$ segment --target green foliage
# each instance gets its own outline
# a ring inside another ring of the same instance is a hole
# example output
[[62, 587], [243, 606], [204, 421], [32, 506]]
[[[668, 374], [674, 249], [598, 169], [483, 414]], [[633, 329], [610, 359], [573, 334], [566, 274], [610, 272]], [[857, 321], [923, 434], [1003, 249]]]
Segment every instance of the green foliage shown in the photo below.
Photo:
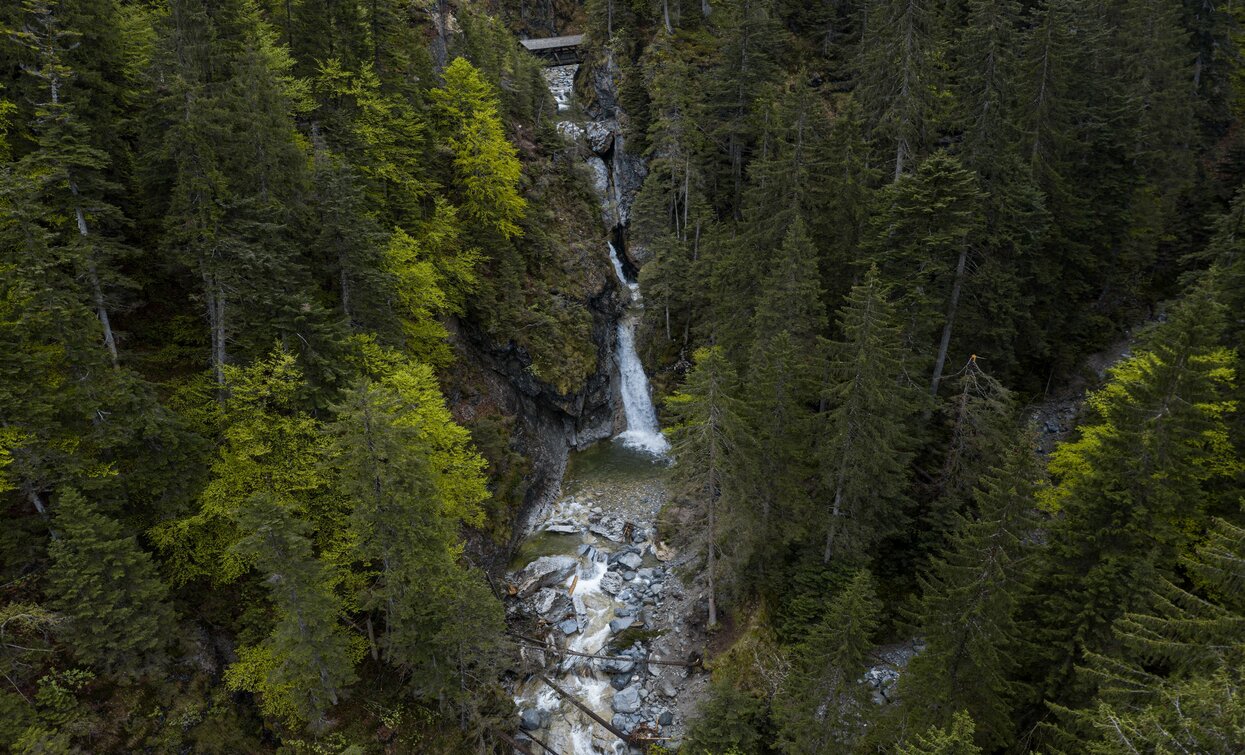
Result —
[[824, 616], [794, 649], [792, 664], [781, 691], [774, 702], [775, 716], [779, 728], [778, 741], [783, 753], [828, 753], [849, 750], [859, 734], [869, 705], [869, 688], [860, 678], [870, 663], [873, 638], [879, 623], [879, 604], [871, 575], [863, 570], [857, 573], [830, 605]]
[[921, 595], [914, 618], [927, 647], [910, 661], [901, 678], [900, 687], [906, 727], [917, 730], [949, 726], [958, 731], [963, 710], [979, 723], [976, 742], [985, 747], [1008, 746], [1012, 711], [1022, 692], [1011, 679], [1027, 638], [1018, 618], [1018, 607], [1027, 594], [1035, 547], [1028, 541], [1038, 524], [1033, 512], [1040, 474], [1035, 453], [1026, 438], [1013, 441], [1001, 466], [986, 472], [975, 492], [976, 514], [958, 514], [950, 540], [941, 555], [933, 558], [926, 573], [920, 577]]
[[1226, 394], [1233, 382], [1235, 355], [1219, 346], [1224, 313], [1205, 282], [1192, 290], [1173, 310], [1168, 321], [1152, 329], [1138, 353], [1112, 369], [1110, 382], [1089, 400], [1097, 416], [1074, 442], [1061, 445], [1052, 456], [1051, 469], [1058, 482], [1042, 499], [1047, 508], [1062, 512], [1052, 529], [1043, 584], [1045, 610], [1042, 614], [1058, 657], [1054, 679], [1060, 679], [1085, 652], [1101, 652], [1109, 645], [1111, 624], [1124, 613], [1140, 607], [1145, 587], [1173, 570], [1177, 558], [1209, 520], [1205, 484], [1217, 477], [1232, 473], [1238, 464], [1229, 442], [1224, 418], [1234, 409]]
[[257, 693], [262, 710], [268, 715], [288, 721], [304, 722], [315, 728], [323, 728], [328, 707], [336, 705], [344, 689], [357, 679], [353, 667], [363, 653], [362, 643], [348, 636], [338, 621], [344, 607], [332, 591], [335, 578], [330, 568], [314, 556], [307, 534], [308, 528], [277, 498], [261, 492], [252, 494], [238, 510], [238, 523], [243, 536], [231, 548], [241, 559], [255, 563], [267, 584], [273, 608], [272, 631], [258, 644], [239, 648], [238, 660], [226, 670], [225, 678], [230, 687]]
[[900, 747], [897, 751], [901, 755], [978, 755], [984, 751], [974, 744], [974, 721], [966, 712], [959, 712], [954, 715], [950, 729], [931, 727], [928, 731], [916, 735], [911, 742]]
[[520, 168], [516, 150], [505, 138], [498, 110], [499, 105], [496, 92], [465, 58], [456, 58], [443, 72], [445, 86], [428, 92], [439, 118], [445, 122], [448, 134], [447, 144], [453, 156], [457, 189], [461, 192], [463, 212], [481, 233], [494, 234], [509, 240], [522, 232], [518, 224], [523, 217], [526, 203], [517, 191]]
[[822, 391], [830, 409], [822, 415], [823, 428], [819, 435], [819, 459], [827, 516], [823, 560], [828, 563], [834, 558], [858, 562], [880, 538], [897, 528], [905, 494], [908, 458], [906, 422], [914, 404], [910, 390], [901, 383], [905, 355], [894, 313], [876, 268], [871, 268], [861, 283], [853, 288], [838, 318], [843, 339], [832, 343], [828, 379]]
[[51, 607], [60, 614], [58, 638], [72, 649], [73, 656], [110, 677], [125, 680], [163, 671], [175, 617], [167, 601], [167, 587], [162, 583], [149, 555], [140, 548], [133, 536], [126, 536], [118, 522], [97, 512], [79, 492], [67, 488], [59, 493], [53, 523], [55, 535], [48, 548], [52, 563], [47, 575]]

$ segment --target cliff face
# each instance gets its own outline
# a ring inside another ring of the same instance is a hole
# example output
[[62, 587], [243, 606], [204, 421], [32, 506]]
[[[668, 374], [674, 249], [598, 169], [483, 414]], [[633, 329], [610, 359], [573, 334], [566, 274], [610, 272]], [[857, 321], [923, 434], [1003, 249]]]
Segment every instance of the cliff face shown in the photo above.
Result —
[[[529, 199], [544, 209], [540, 233], [541, 278], [526, 282], [534, 309], [557, 306], [562, 322], [569, 319], [583, 324], [579, 333], [555, 332], [500, 338], [469, 317], [451, 323], [451, 335], [458, 357], [445, 383], [457, 418], [469, 427], [490, 464], [495, 491], [488, 537], [474, 537], [473, 550], [484, 563], [500, 566], [527, 529], [528, 520], [559, 492], [569, 452], [609, 437], [622, 428], [615, 353], [619, 320], [624, 314], [626, 299], [609, 262], [607, 242], [613, 243], [630, 275], [645, 261], [643, 250], [630, 249], [626, 238], [631, 208], [647, 172], [642, 158], [628, 152], [623, 135], [628, 120], [617, 98], [618, 69], [609, 54], [580, 68], [575, 76], [576, 100], [585, 104], [557, 124], [564, 143], [555, 154], [535, 157]], [[591, 370], [557, 370], [558, 362], [580, 360], [589, 350], [596, 356]], [[563, 178], [548, 181], [547, 174], [558, 174]]]

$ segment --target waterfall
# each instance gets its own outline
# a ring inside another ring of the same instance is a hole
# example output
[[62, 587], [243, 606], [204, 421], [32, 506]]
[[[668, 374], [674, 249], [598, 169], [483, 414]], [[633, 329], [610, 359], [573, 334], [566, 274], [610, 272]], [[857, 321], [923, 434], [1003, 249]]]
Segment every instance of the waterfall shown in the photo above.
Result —
[[626, 430], [617, 436], [624, 445], [659, 456], [669, 451], [669, 444], [661, 433], [646, 374], [635, 348], [635, 334], [643, 309], [643, 305], [638, 283], [627, 280], [615, 247], [608, 243], [610, 259], [619, 280], [631, 293], [625, 314], [618, 323], [616, 357], [619, 368], [621, 394], [626, 422]]

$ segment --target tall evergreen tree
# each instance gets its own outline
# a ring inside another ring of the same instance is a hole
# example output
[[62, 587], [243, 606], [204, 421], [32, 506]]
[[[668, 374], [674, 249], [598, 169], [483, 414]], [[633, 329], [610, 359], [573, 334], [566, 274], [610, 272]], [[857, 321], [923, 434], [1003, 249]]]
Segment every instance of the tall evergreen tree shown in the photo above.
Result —
[[825, 615], [796, 649], [791, 671], [774, 705], [779, 728], [779, 742], [783, 752], [805, 754], [841, 752], [849, 750], [861, 731], [861, 720], [866, 714], [870, 688], [860, 678], [870, 664], [873, 637], [879, 624], [879, 606], [872, 577], [866, 570], [860, 570], [831, 604]]
[[871, 235], [865, 248], [867, 260], [878, 265], [887, 281], [895, 285], [901, 295], [900, 301], [910, 318], [905, 331], [910, 345], [919, 354], [933, 354], [933, 368], [929, 392], [937, 395], [965, 287], [973, 291], [968, 264], [971, 236], [980, 226], [980, 194], [974, 174], [964, 169], [957, 158], [942, 151], [924, 160], [914, 174], [903, 176], [877, 195], [879, 206], [871, 222]]
[[893, 177], [896, 181], [918, 162], [934, 139], [938, 118], [939, 94], [944, 85], [940, 60], [941, 26], [937, 17], [937, 5], [929, 0], [869, 0], [863, 9], [865, 21], [859, 48], [860, 55], [857, 90], [869, 122], [871, 134], [878, 145], [889, 149], [889, 154], [883, 153], [880, 158], [893, 169]]
[[1002, 466], [989, 472], [976, 492], [977, 513], [958, 514], [956, 526], [944, 552], [933, 559], [926, 573], [919, 578], [922, 595], [914, 616], [927, 647], [911, 660], [900, 680], [905, 723], [914, 730], [951, 725], [964, 710], [978, 723], [976, 742], [986, 748], [1009, 746], [1012, 732], [1011, 712], [1019, 691], [1011, 680], [1017, 650], [1025, 640], [1016, 614], [1033, 564], [1031, 538], [1038, 525], [1035, 506], [1040, 472], [1031, 442], [1014, 443]]
[[167, 652], [175, 621], [165, 588], [149, 555], [141, 549], [133, 536], [127, 536], [118, 522], [98, 512], [79, 492], [63, 488], [58, 496], [53, 525], [57, 534], [48, 547], [52, 563], [47, 576], [51, 607], [63, 616], [63, 624], [57, 631], [60, 640], [68, 645], [76, 658], [111, 677], [126, 680], [160, 672], [167, 661]]
[[974, 743], [974, 735], [975, 727], [973, 719], [965, 712], [956, 713], [949, 729], [931, 727], [928, 731], [915, 735], [913, 740], [900, 746], [897, 751], [899, 755], [979, 755], [984, 751]]
[[1151, 331], [1136, 354], [1111, 370], [1112, 381], [1089, 401], [1097, 415], [1074, 442], [1061, 445], [1052, 456], [1051, 470], [1058, 481], [1046, 497], [1046, 505], [1061, 512], [1051, 529], [1048, 557], [1039, 588], [1043, 596], [1041, 617], [1050, 636], [1053, 659], [1050, 693], [1057, 701], [1082, 699], [1086, 690], [1066, 686], [1072, 667], [1088, 652], [1102, 653], [1113, 645], [1110, 628], [1121, 615], [1140, 606], [1145, 586], [1174, 569], [1177, 555], [1208, 518], [1205, 482], [1233, 470], [1225, 422], [1229, 406], [1226, 395], [1233, 381], [1234, 354], [1219, 345], [1224, 315], [1209, 283], [1203, 281], [1173, 308], [1169, 320]]
[[88, 126], [79, 113], [80, 105], [67, 97], [77, 94], [70, 85], [76, 74], [66, 61], [68, 51], [77, 46], [80, 33], [64, 29], [56, 0], [23, 0], [24, 24], [18, 38], [31, 48], [36, 62], [24, 69], [39, 81], [41, 89], [33, 129], [38, 148], [26, 157], [27, 171], [39, 181], [37, 200], [44, 209], [47, 224], [54, 230], [54, 250], [63, 264], [86, 283], [85, 295], [101, 324], [103, 341], [115, 365], [118, 360], [118, 349], [106, 293], [122, 282], [116, 272], [116, 260], [126, 248], [115, 236], [107, 236], [100, 226], [114, 228], [125, 221], [117, 208], [107, 201], [106, 194], [112, 189], [106, 177], [110, 157], [95, 146]]
[[423, 699], [462, 698], [464, 677], [477, 666], [493, 673], [490, 663], [502, 625], [500, 607], [475, 574], [460, 567], [455, 500], [446, 500], [434, 470], [434, 439], [417, 424], [400, 423], [403, 401], [395, 389], [363, 384], [348, 397], [334, 429], [337, 440], [334, 458], [339, 489], [353, 504], [351, 528], [360, 561], [370, 564], [375, 577], [364, 582], [369, 586], [362, 605], [383, 619], [382, 643], [386, 659], [406, 674], [414, 691]]
[[914, 405], [910, 389], [903, 384], [904, 352], [899, 328], [894, 324], [894, 310], [876, 268], [869, 269], [861, 283], [854, 287], [838, 317], [842, 339], [832, 343], [829, 376], [822, 393], [829, 408], [823, 415], [824, 428], [820, 434], [819, 463], [828, 506], [823, 561], [834, 559], [859, 560], [877, 540], [897, 527], [907, 486], [907, 466], [911, 457], [906, 439], [906, 421]]
[[670, 432], [678, 477], [683, 491], [703, 507], [704, 523], [703, 545], [706, 555], [706, 572], [708, 579], [708, 624], [717, 625], [716, 578], [722, 496], [730, 491], [731, 456], [738, 444], [738, 408], [733, 394], [736, 389], [737, 377], [733, 368], [718, 348], [700, 349], [682, 387], [667, 400], [667, 407], [674, 419]]
[[255, 563], [266, 581], [274, 611], [271, 632], [257, 644], [239, 649], [239, 659], [227, 669], [225, 677], [229, 686], [259, 694], [262, 708], [270, 715], [319, 728], [325, 725], [326, 710], [338, 703], [344, 690], [357, 679], [353, 668], [361, 650], [338, 623], [344, 609], [341, 601], [333, 592], [334, 574], [313, 552], [306, 524], [271, 496], [258, 492], [240, 505], [238, 517], [242, 536], [233, 547], [240, 557]]

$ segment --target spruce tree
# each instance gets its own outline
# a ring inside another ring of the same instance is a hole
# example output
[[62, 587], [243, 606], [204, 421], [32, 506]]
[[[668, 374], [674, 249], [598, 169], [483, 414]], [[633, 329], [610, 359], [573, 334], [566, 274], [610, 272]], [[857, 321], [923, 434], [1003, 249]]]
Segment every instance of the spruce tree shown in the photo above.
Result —
[[323, 727], [327, 710], [338, 703], [343, 690], [356, 680], [354, 667], [358, 654], [358, 643], [352, 641], [338, 621], [344, 609], [341, 601], [333, 592], [334, 574], [313, 552], [307, 525], [271, 496], [259, 492], [240, 504], [238, 518], [243, 535], [233, 547], [240, 557], [254, 562], [262, 575], [274, 608], [271, 632], [257, 644], [239, 649], [239, 660], [227, 669], [225, 677], [229, 686], [259, 694], [264, 712], [288, 721], [303, 722], [315, 728]]
[[1146, 592], [1146, 606], [1141, 610], [1123, 615], [1113, 626], [1119, 646], [1108, 655], [1091, 654], [1080, 673], [1093, 677], [1100, 688], [1094, 703], [1077, 710], [1056, 707], [1065, 748], [1094, 753], [1141, 752], [1230, 752], [1239, 747], [1245, 708], [1239, 695], [1242, 688], [1241, 662], [1245, 659], [1245, 602], [1241, 598], [1245, 577], [1245, 529], [1225, 519], [1216, 519], [1195, 551], [1182, 560], [1193, 585], [1192, 589], [1164, 578]]
[[56, 0], [23, 0], [24, 26], [18, 38], [31, 49], [36, 62], [25, 69], [41, 86], [33, 129], [39, 147], [25, 158], [28, 172], [39, 179], [38, 200], [45, 213], [45, 221], [55, 232], [54, 253], [61, 257], [60, 262], [85, 281], [84, 300], [89, 301], [101, 325], [102, 339], [115, 365], [118, 361], [117, 339], [113, 329], [108, 293], [124, 281], [116, 275], [117, 260], [125, 251], [124, 243], [100, 229], [125, 223], [120, 211], [107, 200], [106, 194], [115, 190], [108, 180], [109, 156], [93, 145], [94, 140], [77, 102], [68, 98], [76, 94], [70, 84], [77, 74], [67, 63], [68, 52], [77, 46], [81, 34], [64, 28]]
[[[818, 382], [824, 372], [824, 332], [827, 326], [816, 255], [802, 221], [797, 216], [765, 278], [754, 319], [754, 334], [749, 360], [746, 397], [740, 406], [749, 446], [735, 465], [751, 509], [740, 524], [741, 540], [758, 553], [773, 553], [778, 543], [790, 541], [803, 534], [809, 518], [808, 495], [814, 466], [807, 452], [813, 432], [814, 411], [819, 399]], [[764, 562], [758, 566], [765, 573]]]
[[401, 423], [403, 399], [392, 387], [360, 384], [339, 408], [334, 459], [338, 489], [353, 505], [350, 524], [358, 560], [369, 565], [362, 607], [379, 615], [384, 659], [403, 671], [416, 695], [429, 701], [456, 697], [463, 704], [462, 674], [495, 674], [496, 639], [502, 631], [501, 609], [475, 573], [460, 567], [454, 502], [446, 499], [438, 484], [433, 439], [419, 424]]
[[861, 283], [854, 287], [838, 317], [842, 337], [831, 345], [828, 378], [822, 390], [827, 406], [819, 439], [819, 463], [827, 510], [823, 562], [838, 558], [850, 561], [861, 559], [880, 538], [898, 528], [907, 485], [908, 448], [906, 422], [914, 406], [912, 391], [902, 383], [905, 356], [900, 331], [894, 322], [894, 311], [876, 268], [869, 269]]
[[942, 151], [923, 161], [914, 174], [902, 176], [877, 196], [879, 206], [871, 221], [870, 236], [865, 245], [866, 260], [878, 265], [885, 279], [899, 290], [900, 302], [909, 319], [906, 329], [907, 340], [918, 354], [931, 354], [933, 366], [929, 392], [936, 397], [949, 351], [962, 295], [976, 293], [968, 265], [972, 235], [979, 229], [981, 220], [980, 195], [975, 176], [963, 168], [958, 159]]
[[974, 743], [974, 721], [966, 712], [955, 713], [950, 729], [931, 727], [928, 731], [915, 735], [912, 740], [900, 746], [897, 751], [898, 755], [979, 755], [984, 751]]
[[910, 661], [901, 678], [900, 689], [906, 725], [917, 730], [950, 725], [965, 710], [978, 725], [976, 742], [986, 748], [1009, 746], [1012, 734], [1011, 712], [1019, 692], [1012, 680], [1017, 652], [1026, 640], [1018, 621], [1018, 606], [1028, 590], [1026, 579], [1032, 568], [1032, 537], [1038, 526], [1035, 505], [1040, 473], [1032, 442], [1012, 443], [1002, 466], [989, 471], [976, 491], [976, 513], [961, 513], [946, 548], [919, 579], [921, 596], [914, 618], [927, 647]]
[[1233, 470], [1225, 420], [1235, 360], [1233, 353], [1218, 345], [1223, 325], [1223, 307], [1214, 299], [1212, 285], [1204, 280], [1173, 307], [1168, 321], [1151, 330], [1135, 355], [1112, 369], [1110, 383], [1089, 400], [1097, 416], [1081, 429], [1081, 438], [1056, 448], [1050, 464], [1057, 483], [1045, 498], [1046, 505], [1062, 514], [1051, 527], [1047, 559], [1038, 590], [1043, 596], [1041, 616], [1049, 636], [1053, 665], [1049, 690], [1056, 701], [1083, 700], [1084, 688], [1066, 684], [1072, 668], [1087, 652], [1100, 653], [1112, 647], [1111, 626], [1122, 614], [1141, 606], [1147, 584], [1173, 571], [1179, 553], [1208, 519], [1206, 482]]
[[941, 26], [937, 17], [937, 4], [924, 0], [868, 0], [863, 10], [865, 22], [861, 40], [857, 92], [867, 117], [873, 139], [883, 150], [880, 159], [892, 169], [893, 180], [898, 180], [921, 159], [936, 133], [939, 93], [944, 85], [939, 56]]
[[47, 548], [52, 561], [47, 575], [50, 606], [63, 617], [56, 634], [76, 658], [115, 679], [129, 680], [160, 672], [167, 659], [167, 650], [175, 625], [165, 586], [162, 582], [149, 555], [141, 549], [133, 535], [126, 535], [117, 521], [100, 513], [78, 491], [63, 488], [58, 495], [53, 522], [56, 535]]
[[871, 574], [861, 569], [832, 602], [824, 616], [795, 651], [791, 669], [774, 703], [775, 717], [779, 726], [779, 742], [783, 752], [795, 754], [835, 753], [849, 750], [862, 730], [862, 720], [867, 714], [870, 688], [860, 677], [870, 664], [873, 638], [879, 623], [880, 606]]
[[703, 535], [708, 583], [708, 622], [711, 627], [717, 623], [716, 579], [722, 497], [726, 494], [730, 505], [732, 456], [738, 446], [739, 410], [733, 394], [737, 387], [737, 377], [733, 368], [718, 348], [697, 350], [693, 368], [689, 372], [683, 386], [667, 399], [667, 407], [673, 418], [670, 430], [677, 478], [682, 491], [703, 507]]

